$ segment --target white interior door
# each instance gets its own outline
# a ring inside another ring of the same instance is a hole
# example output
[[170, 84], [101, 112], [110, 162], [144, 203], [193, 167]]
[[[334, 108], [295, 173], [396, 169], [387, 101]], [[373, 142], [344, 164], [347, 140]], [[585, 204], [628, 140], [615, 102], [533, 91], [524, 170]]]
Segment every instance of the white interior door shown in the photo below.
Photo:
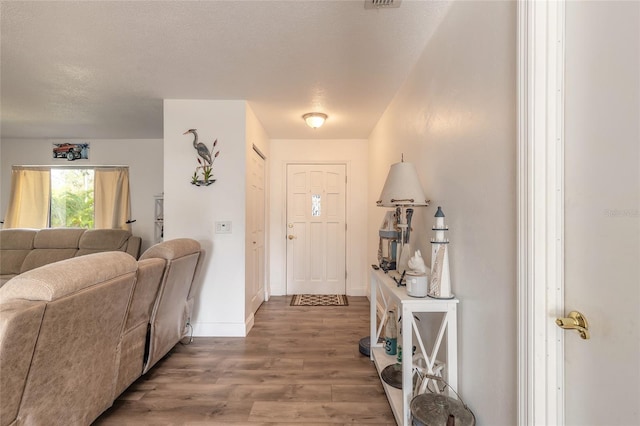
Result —
[[[601, 425], [624, 426], [640, 424], [640, 65], [640, 2], [544, 2], [525, 0], [518, 9], [519, 47], [519, 133], [518, 270], [519, 336], [518, 425]], [[577, 331], [558, 329], [555, 317], [566, 317], [570, 311], [580, 311], [588, 322], [590, 339], [583, 341]]]
[[287, 294], [346, 294], [345, 246], [346, 224], [345, 220], [346, 168], [344, 164], [288, 164], [287, 169]]
[[583, 313], [589, 324], [591, 338], [583, 341], [575, 331], [565, 331], [565, 420], [567, 425], [604, 425], [617, 426], [640, 425], [640, 100], [640, 2], [575, 2], [567, 1], [566, 5], [565, 120], [565, 313], [574, 310]]
[[264, 183], [265, 177], [265, 161], [263, 157], [254, 150], [251, 155], [249, 171], [248, 177], [249, 179], [248, 220], [247, 238], [248, 264], [246, 269], [247, 277], [247, 283], [246, 288], [248, 299], [248, 305], [254, 314], [265, 299], [265, 187]]

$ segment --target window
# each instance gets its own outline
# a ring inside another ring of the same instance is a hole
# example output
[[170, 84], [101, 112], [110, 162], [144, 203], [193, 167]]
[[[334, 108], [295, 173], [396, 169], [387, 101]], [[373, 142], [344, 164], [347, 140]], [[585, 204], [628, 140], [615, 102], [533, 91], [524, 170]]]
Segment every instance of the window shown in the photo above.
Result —
[[313, 194], [311, 199], [312, 201], [312, 215], [313, 217], [317, 217], [321, 216], [321, 195], [319, 194]]
[[69, 227], [94, 228], [94, 169], [51, 169], [51, 176], [50, 227]]
[[130, 209], [129, 176], [128, 167], [110, 166], [102, 166], [89, 168], [38, 166], [13, 166], [11, 178], [11, 194], [3, 228], [35, 228], [58, 227], [107, 228], [129, 229]]

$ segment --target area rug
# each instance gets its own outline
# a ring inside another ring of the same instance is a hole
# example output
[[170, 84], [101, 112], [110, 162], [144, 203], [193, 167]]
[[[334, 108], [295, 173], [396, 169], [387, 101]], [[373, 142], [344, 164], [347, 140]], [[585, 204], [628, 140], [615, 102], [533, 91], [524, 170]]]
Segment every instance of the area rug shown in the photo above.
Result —
[[339, 295], [335, 294], [325, 295], [302, 294], [298, 295], [293, 295], [290, 306], [348, 306], [348, 300], [346, 295]]

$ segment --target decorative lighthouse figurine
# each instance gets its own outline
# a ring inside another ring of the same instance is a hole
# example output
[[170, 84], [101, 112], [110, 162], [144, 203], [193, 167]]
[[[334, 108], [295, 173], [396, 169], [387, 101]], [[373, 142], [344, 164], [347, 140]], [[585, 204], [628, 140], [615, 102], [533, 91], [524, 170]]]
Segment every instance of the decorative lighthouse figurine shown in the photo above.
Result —
[[449, 241], [445, 237], [445, 233], [449, 229], [444, 223], [445, 216], [440, 206], [438, 206], [435, 216], [435, 225], [432, 229], [436, 235], [431, 241], [432, 248], [431, 253], [431, 278], [428, 296], [435, 298], [448, 299], [454, 297], [451, 291], [451, 286], [449, 269], [448, 250]]

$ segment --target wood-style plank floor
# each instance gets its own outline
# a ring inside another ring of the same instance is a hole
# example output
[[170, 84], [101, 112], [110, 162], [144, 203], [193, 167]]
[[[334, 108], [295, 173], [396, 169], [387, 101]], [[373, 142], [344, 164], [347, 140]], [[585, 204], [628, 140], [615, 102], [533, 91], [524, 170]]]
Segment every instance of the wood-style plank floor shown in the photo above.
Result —
[[189, 345], [178, 345], [148, 373], [130, 386], [106, 412], [96, 420], [95, 425], [279, 425], [344, 425], [359, 424], [396, 425], [373, 364], [358, 352], [358, 341], [369, 333], [369, 303], [367, 297], [349, 297], [349, 307], [289, 307], [290, 297], [273, 297], [260, 308], [256, 315], [254, 327], [246, 338], [197, 338]]

